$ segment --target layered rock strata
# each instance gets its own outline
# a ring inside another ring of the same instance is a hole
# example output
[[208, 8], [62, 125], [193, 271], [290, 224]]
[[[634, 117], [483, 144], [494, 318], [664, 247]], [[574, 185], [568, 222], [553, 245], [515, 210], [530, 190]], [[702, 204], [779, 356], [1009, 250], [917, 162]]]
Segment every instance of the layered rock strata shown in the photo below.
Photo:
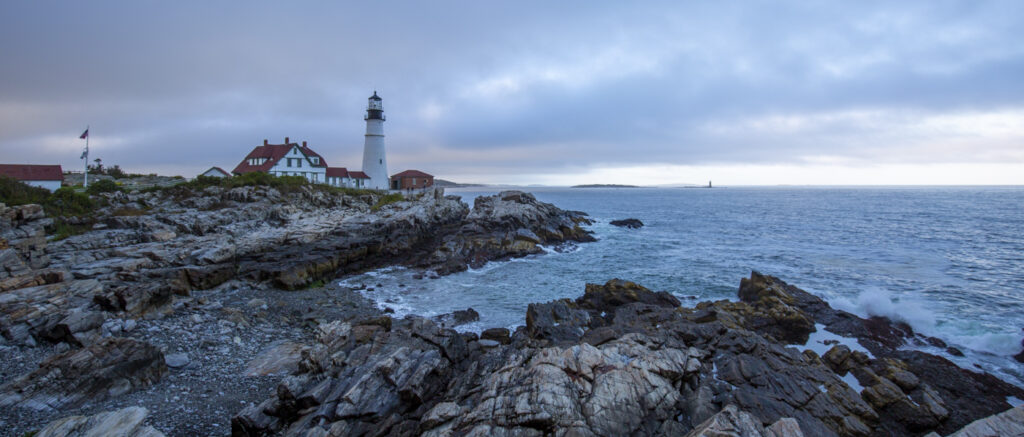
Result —
[[540, 245], [554, 246], [594, 240], [580, 225], [589, 223], [582, 213], [566, 212], [518, 191], [478, 199], [472, 212], [463, 202], [438, 190], [377, 208], [377, 195], [347, 196], [308, 189], [286, 195], [267, 187], [244, 187], [226, 190], [214, 186], [200, 193], [114, 193], [106, 196], [107, 206], [93, 231], [47, 244], [44, 228], [52, 223], [35, 204], [0, 210], [0, 231], [4, 244], [0, 251], [0, 285], [6, 293], [0, 296], [0, 344], [33, 344], [39, 341], [66, 342], [80, 347], [101, 337], [101, 324], [114, 313], [136, 318], [167, 310], [174, 295], [187, 295], [191, 290], [209, 289], [232, 279], [271, 284], [282, 289], [297, 289], [347, 273], [386, 265], [407, 264], [445, 274], [494, 260], [544, 252]]
[[[215, 366], [208, 362], [192, 364], [189, 352], [164, 353], [144, 340], [161, 332], [159, 322], [147, 323], [147, 332], [128, 333], [144, 320], [160, 320], [196, 303], [188, 295], [217, 287], [294, 290], [318, 284], [343, 274], [387, 265], [407, 264], [444, 274], [488, 261], [544, 252], [540, 245], [556, 246], [593, 240], [580, 225], [589, 223], [583, 214], [564, 211], [524, 193], [510, 192], [478, 200], [474, 211], [457, 198], [437, 189], [388, 204], [377, 194], [346, 195], [304, 187], [288, 193], [258, 186], [227, 189], [212, 187], [196, 193], [183, 187], [162, 191], [107, 194], [96, 200], [103, 206], [96, 217], [66, 219], [76, 227], [93, 223], [90, 231], [57, 241], [47, 239], [47, 231], [54, 223], [37, 204], [9, 208], [0, 203], [0, 353], [35, 356], [23, 351], [57, 345], [55, 354], [39, 363], [35, 370], [16, 378], [6, 377], [0, 389], [0, 406], [26, 409], [43, 418], [148, 388], [175, 369]], [[304, 346], [283, 340], [245, 370], [246, 377], [261, 377], [294, 370]], [[246, 314], [225, 312], [226, 320], [218, 321], [219, 337], [230, 345], [195, 345], [196, 350], [219, 351], [250, 343], [223, 333], [246, 324]], [[306, 327], [321, 323], [320, 310], [309, 307], [284, 317]], [[453, 326], [477, 316], [471, 310], [438, 322]]]

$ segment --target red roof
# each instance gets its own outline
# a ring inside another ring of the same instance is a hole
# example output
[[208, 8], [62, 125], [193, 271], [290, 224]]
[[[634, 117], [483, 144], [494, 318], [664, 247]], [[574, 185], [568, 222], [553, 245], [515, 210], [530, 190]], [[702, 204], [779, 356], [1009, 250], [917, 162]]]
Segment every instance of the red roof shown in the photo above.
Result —
[[341, 178], [349, 177], [349, 172], [346, 168], [342, 168], [328, 167], [326, 170], [326, 177], [343, 177]]
[[348, 173], [351, 178], [360, 179], [370, 179], [370, 178], [367, 174], [362, 171], [352, 171]]
[[[253, 149], [231, 173], [238, 174], [253, 172], [265, 172], [269, 170], [294, 147], [299, 147], [300, 151], [308, 157], [318, 157], [319, 164], [310, 164], [314, 167], [327, 167], [327, 164], [323, 157], [305, 146], [301, 146], [297, 143], [286, 143], [284, 144], [264, 144]], [[258, 165], [249, 165], [248, 160], [252, 158], [267, 158], [267, 161]]]
[[414, 177], [419, 178], [431, 178], [434, 176], [417, 170], [407, 170], [402, 172], [401, 172], [391, 176], [391, 178], [403, 178], [407, 177], [412, 178]]
[[64, 181], [63, 173], [60, 165], [37, 165], [15, 164], [0, 164], [0, 175], [6, 176], [23, 181]]

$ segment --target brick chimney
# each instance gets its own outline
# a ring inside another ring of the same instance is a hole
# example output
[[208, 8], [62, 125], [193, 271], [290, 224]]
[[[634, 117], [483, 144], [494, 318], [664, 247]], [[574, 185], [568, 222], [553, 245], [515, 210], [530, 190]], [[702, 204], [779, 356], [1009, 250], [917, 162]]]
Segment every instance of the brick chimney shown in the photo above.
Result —
[[266, 146], [268, 145], [268, 139], [264, 139], [263, 145]]
[[307, 141], [302, 141], [302, 147], [305, 148], [307, 147]]
[[285, 142], [285, 146], [286, 145], [290, 144], [289, 137], [285, 137], [284, 144]]

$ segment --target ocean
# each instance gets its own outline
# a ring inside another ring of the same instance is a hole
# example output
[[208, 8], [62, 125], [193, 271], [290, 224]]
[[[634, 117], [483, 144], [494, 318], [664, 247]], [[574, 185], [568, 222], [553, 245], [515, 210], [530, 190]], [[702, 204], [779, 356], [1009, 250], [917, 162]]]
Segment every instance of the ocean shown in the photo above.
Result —
[[[954, 357], [937, 348], [922, 348], [971, 369], [982, 369], [1024, 388], [1024, 366], [1010, 357], [1021, 351], [1024, 316], [1024, 187], [728, 187], [709, 189], [655, 188], [522, 188], [561, 208], [587, 212], [595, 222], [590, 228], [598, 240], [558, 252], [549, 247], [545, 254], [487, 264], [482, 268], [435, 279], [413, 279], [414, 271], [392, 267], [343, 278], [342, 285], [368, 287], [361, 292], [399, 317], [409, 314], [430, 316], [470, 307], [481, 313], [480, 321], [459, 329], [476, 331], [496, 326], [512, 328], [523, 324], [527, 304], [581, 296], [586, 283], [603, 283], [612, 278], [631, 280], [654, 290], [669, 291], [689, 306], [705, 300], [735, 299], [740, 280], [755, 270], [778, 277], [827, 300], [832, 306], [863, 316], [878, 315], [906, 322], [917, 331], [940, 338], [964, 351], [965, 357]], [[495, 194], [499, 189], [447, 189], [471, 205], [475, 196]], [[625, 218], [638, 218], [646, 225], [639, 229], [617, 228], [608, 221]]]

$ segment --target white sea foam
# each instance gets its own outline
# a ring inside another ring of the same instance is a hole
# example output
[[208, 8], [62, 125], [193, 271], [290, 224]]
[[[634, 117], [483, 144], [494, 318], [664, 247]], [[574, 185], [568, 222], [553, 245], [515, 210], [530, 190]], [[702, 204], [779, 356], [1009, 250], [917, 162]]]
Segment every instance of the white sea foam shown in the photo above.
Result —
[[985, 332], [979, 333], [966, 333], [962, 326], [939, 323], [934, 312], [926, 308], [930, 305], [910, 297], [894, 298], [888, 291], [878, 288], [869, 288], [853, 301], [840, 297], [829, 299], [830, 306], [850, 312], [862, 317], [880, 316], [896, 321], [906, 323], [917, 332], [930, 336], [939, 337], [952, 344], [980, 352], [1003, 356], [1010, 356], [1021, 352], [1023, 336], [1019, 334]]
[[916, 331], [927, 333], [935, 333], [936, 317], [934, 313], [926, 308], [927, 304], [906, 296], [895, 299], [889, 291], [875, 287], [869, 287], [853, 301], [840, 297], [830, 299], [831, 306], [847, 311], [862, 317], [880, 316], [896, 321], [907, 323]]
[[1006, 402], [1010, 404], [1011, 406], [1015, 408], [1024, 405], [1024, 400], [1022, 400], [1013, 396], [1009, 396], [1006, 398]]
[[1021, 348], [1022, 336], [1015, 334], [993, 333], [984, 333], [977, 335], [945, 335], [944, 337], [952, 343], [966, 347], [976, 351], [988, 353], [996, 355], [1007, 356], [1015, 355], [1021, 352]]

